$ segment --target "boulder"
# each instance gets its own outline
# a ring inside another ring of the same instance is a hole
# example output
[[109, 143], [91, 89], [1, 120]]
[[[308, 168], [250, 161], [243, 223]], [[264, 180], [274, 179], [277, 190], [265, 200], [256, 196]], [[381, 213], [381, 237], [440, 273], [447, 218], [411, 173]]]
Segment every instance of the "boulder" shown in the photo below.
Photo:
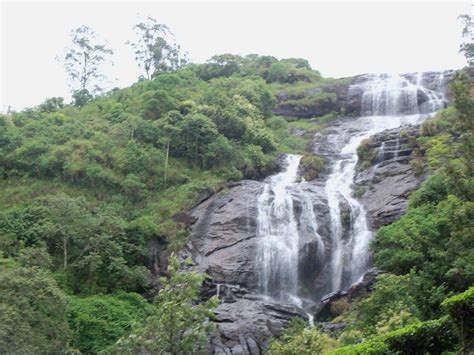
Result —
[[379, 274], [377, 270], [373, 268], [368, 271], [364, 276], [361, 281], [353, 285], [346, 291], [338, 291], [330, 294], [321, 299], [315, 310], [314, 319], [319, 322], [326, 322], [339, 315], [336, 311], [336, 307], [335, 306], [337, 302], [349, 304], [355, 300], [365, 296], [372, 291], [372, 288], [376, 280], [377, 275]]

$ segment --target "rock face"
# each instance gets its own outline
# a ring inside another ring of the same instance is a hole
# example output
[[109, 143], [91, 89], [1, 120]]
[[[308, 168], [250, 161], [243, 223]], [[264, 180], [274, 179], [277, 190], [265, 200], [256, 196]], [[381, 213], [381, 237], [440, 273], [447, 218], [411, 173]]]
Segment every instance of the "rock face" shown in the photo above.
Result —
[[[285, 92], [281, 92], [277, 96], [278, 103], [273, 112], [278, 115], [303, 118], [308, 118], [325, 115], [331, 113], [343, 113], [351, 115], [357, 115], [360, 111], [360, 102], [355, 95], [349, 96], [349, 86], [353, 79], [348, 77], [347, 84], [329, 84], [309, 90], [303, 93], [291, 95]], [[302, 99], [306, 96], [310, 96], [315, 95], [316, 99], [310, 103], [299, 103], [294, 101]], [[318, 94], [331, 94], [327, 97], [323, 97], [317, 100]]]
[[[364, 89], [363, 85], [374, 78], [374, 75], [368, 74], [364, 74], [349, 78], [344, 78], [340, 83], [328, 84], [310, 89], [297, 94], [290, 94], [286, 92], [282, 92], [277, 95], [278, 104], [274, 110], [275, 114], [279, 115], [302, 118], [310, 118], [331, 113], [336, 113], [341, 115], [358, 116], [362, 115]], [[453, 78], [455, 72], [451, 70], [441, 72], [424, 72], [421, 76], [416, 73], [410, 73], [402, 75], [401, 78], [406, 80], [406, 85], [415, 84], [420, 84], [427, 89], [437, 91]], [[429, 112], [431, 108], [429, 106], [430, 95], [425, 90], [419, 89], [416, 93], [416, 100], [420, 112]], [[413, 104], [407, 101], [404, 109], [401, 101], [401, 109], [400, 113], [408, 113]], [[315, 94], [315, 100], [308, 102], [297, 102], [305, 97], [310, 97]], [[318, 99], [318, 94], [331, 94], [329, 98]]]
[[209, 347], [213, 354], [250, 354], [254, 355], [261, 354], [266, 346], [269, 338], [280, 335], [282, 330], [288, 323], [293, 318], [297, 316], [307, 319], [307, 315], [296, 307], [292, 306], [266, 302], [262, 300], [256, 300], [240, 299], [233, 303], [221, 303], [215, 311], [216, 315], [217, 332], [211, 337]]
[[[216, 319], [217, 329], [209, 344], [210, 352], [221, 354], [260, 354], [270, 336], [277, 336], [290, 319], [296, 316], [307, 317], [303, 310], [293, 305], [276, 304], [259, 295], [257, 252], [259, 247], [257, 235], [258, 199], [265, 182], [253, 181], [243, 181], [225, 191], [205, 199], [192, 210], [186, 220], [192, 221], [190, 241], [180, 254], [181, 258], [191, 257], [194, 262], [194, 268], [207, 274], [212, 278], [203, 285], [201, 297], [204, 300], [216, 295], [222, 300], [216, 311]], [[301, 238], [300, 244], [299, 277], [301, 284], [307, 291], [308, 297], [312, 295], [311, 290], [317, 289], [320, 283], [324, 283], [328, 275], [324, 267], [327, 260], [314, 258], [318, 251], [318, 244], [305, 233], [306, 223], [301, 217], [309, 195], [319, 227], [318, 232], [325, 238], [329, 238], [327, 202], [323, 195], [323, 190], [316, 180], [313, 184], [301, 184], [292, 196], [294, 202], [293, 206]]]
[[[190, 227], [190, 240], [178, 256], [191, 259], [195, 262], [191, 268], [207, 273], [210, 277], [202, 288], [201, 298], [205, 300], [217, 294], [221, 302], [216, 310], [216, 331], [209, 340], [207, 352], [218, 354], [261, 354], [270, 336], [278, 336], [292, 317], [308, 317], [300, 307], [277, 303], [261, 295], [260, 268], [257, 256], [262, 245], [259, 241], [259, 198], [267, 182], [244, 180], [217, 194], [203, 193], [198, 205], [188, 213], [176, 215], [176, 219]], [[344, 286], [345, 290], [326, 295], [333, 290], [331, 276], [333, 252], [337, 244], [331, 235], [333, 221], [328, 204], [327, 180], [338, 163], [351, 164], [351, 180], [356, 158], [353, 148], [349, 153], [343, 147], [354, 147], [352, 138], [369, 137], [374, 126], [387, 128], [397, 126], [377, 123], [374, 118], [392, 119], [386, 104], [377, 106], [387, 117], [379, 118], [379, 111], [371, 111], [372, 117], [346, 117], [332, 121], [330, 126], [314, 136], [310, 149], [325, 160], [327, 169], [311, 181], [300, 181], [301, 176], [296, 173], [298, 183], [291, 182], [279, 190], [265, 190], [270, 200], [278, 193], [292, 197], [282, 206], [291, 211], [291, 219], [278, 218], [294, 227], [291, 234], [298, 235], [297, 254], [297, 270], [292, 268], [291, 275], [297, 274], [298, 282], [296, 294], [303, 307], [320, 321], [328, 320], [349, 302], [370, 292], [377, 271], [371, 270], [358, 285]], [[406, 126], [402, 128], [389, 129], [370, 137], [371, 163], [358, 165], [354, 183], [356, 197], [364, 206], [371, 231], [398, 219], [406, 209], [408, 195], [420, 185], [425, 175], [411, 163], [419, 126]], [[288, 116], [305, 117], [319, 116], [332, 112], [360, 115], [368, 93], [374, 97], [374, 92], [379, 94], [387, 88], [381, 85], [382, 90], [367, 90], [364, 84], [375, 77], [370, 75], [362, 75], [349, 80], [353, 85], [334, 84], [313, 89], [311, 93], [323, 98], [302, 108], [294, 104], [299, 98], [283, 93], [279, 95], [279, 105], [274, 112]], [[425, 90], [412, 91], [416, 82], [433, 91], [452, 77], [452, 71], [442, 73], [406, 74], [401, 78], [400, 92], [405, 90], [412, 101], [405, 106], [404, 95], [395, 96], [401, 110], [424, 111], [423, 106], [444, 100]], [[353, 215], [346, 205], [340, 200], [342, 239], [346, 240], [352, 229]], [[330, 332], [342, 330], [345, 325], [322, 324], [324, 329]], [[383, 101], [380, 96], [374, 102]], [[347, 205], [350, 198], [344, 197]]]
[[372, 137], [370, 147], [378, 152], [372, 166], [362, 170], [357, 174], [355, 182], [358, 190], [362, 192], [360, 197], [368, 213], [368, 220], [373, 230], [398, 220], [406, 210], [408, 195], [419, 187], [425, 177], [425, 174], [415, 174], [411, 164], [413, 150], [417, 148], [415, 138], [419, 136], [419, 126], [408, 126], [401, 130], [397, 129], [385, 131]]
[[212, 196], [197, 206], [190, 214], [196, 221], [191, 228], [191, 239], [182, 253], [183, 257], [190, 256], [194, 261], [199, 271], [207, 272], [215, 282], [226, 284], [238, 284], [244, 288], [255, 289], [257, 285], [258, 277], [255, 265], [256, 254], [257, 198], [262, 188], [262, 183], [257, 181], [243, 181], [226, 192]]
[[360, 282], [354, 285], [346, 291], [339, 291], [325, 296], [320, 302], [316, 309], [314, 317], [315, 321], [327, 321], [339, 315], [336, 303], [343, 304], [348, 304], [359, 298], [363, 297], [370, 293], [375, 282], [378, 272], [375, 268], [368, 271]]

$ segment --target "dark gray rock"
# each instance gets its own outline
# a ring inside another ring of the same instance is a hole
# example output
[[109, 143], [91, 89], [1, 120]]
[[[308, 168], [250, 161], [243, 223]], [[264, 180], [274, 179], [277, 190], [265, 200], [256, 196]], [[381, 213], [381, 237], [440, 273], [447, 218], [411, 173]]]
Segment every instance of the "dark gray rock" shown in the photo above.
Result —
[[242, 181], [241, 183], [207, 199], [193, 209], [190, 214], [197, 220], [191, 227], [191, 235], [190, 240], [185, 249], [180, 253], [183, 258], [188, 256], [192, 258], [198, 270], [207, 273], [216, 283], [231, 284], [238, 284], [246, 288], [255, 289], [258, 279], [255, 263], [256, 251], [257, 199], [262, 187], [262, 183], [255, 181]]
[[[347, 78], [347, 84], [329, 84], [309, 89], [303, 93], [295, 95], [291, 95], [285, 92], [277, 94], [278, 103], [273, 112], [278, 115], [303, 118], [308, 118], [326, 115], [330, 113], [334, 113], [352, 115], [357, 115], [360, 111], [360, 96], [355, 92], [349, 92], [349, 87], [353, 79]], [[317, 94], [319, 93], [327, 93], [335, 95], [335, 99], [331, 98], [323, 99], [318, 99], [308, 104], [295, 103], [288, 100], [296, 100], [304, 98], [307, 95]]]
[[261, 354], [266, 346], [269, 338], [279, 336], [281, 332], [291, 319], [298, 316], [304, 319], [308, 320], [308, 316], [300, 309], [294, 306], [266, 302], [262, 300], [255, 300], [241, 299], [233, 303], [223, 303], [219, 305], [215, 311], [216, 317], [215, 321], [217, 326], [216, 332], [210, 339], [210, 351], [214, 354]]
[[[424, 179], [425, 175], [415, 175], [412, 169], [411, 162], [413, 149], [417, 147], [414, 140], [419, 134], [419, 126], [411, 126], [403, 128], [404, 133], [400, 133], [399, 129], [388, 130], [373, 136], [371, 145], [373, 149], [378, 149], [379, 153], [372, 166], [359, 172], [355, 180], [357, 188], [365, 193], [359, 196], [367, 211], [368, 219], [371, 227], [374, 231], [381, 226], [389, 224], [399, 219], [406, 210], [409, 194], [418, 188]], [[381, 149], [384, 145], [383, 154]]]
[[376, 280], [378, 273], [377, 269], [370, 269], [364, 276], [360, 282], [353, 285], [346, 291], [338, 291], [325, 296], [316, 307], [314, 317], [315, 321], [321, 322], [325, 322], [330, 320], [338, 315], [333, 313], [333, 305], [337, 302], [342, 302], [350, 303], [357, 299], [365, 296], [372, 291], [372, 288]]

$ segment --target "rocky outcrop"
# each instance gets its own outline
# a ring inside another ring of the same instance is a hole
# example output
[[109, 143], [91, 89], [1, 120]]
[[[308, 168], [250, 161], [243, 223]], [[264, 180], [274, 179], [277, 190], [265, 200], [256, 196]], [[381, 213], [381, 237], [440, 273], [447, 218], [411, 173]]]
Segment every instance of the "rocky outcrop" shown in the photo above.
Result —
[[209, 349], [213, 354], [248, 354], [257, 355], [262, 353], [270, 337], [275, 337], [280, 335], [282, 330], [288, 323], [293, 318], [298, 316], [307, 320], [308, 316], [298, 308], [290, 305], [284, 305], [253, 299], [241, 299], [231, 303], [223, 303], [219, 305], [215, 311], [216, 316], [215, 321], [217, 328], [210, 340]]
[[342, 84], [338, 83], [325, 85], [313, 88], [297, 94], [290, 94], [286, 92], [280, 92], [277, 96], [278, 103], [273, 112], [278, 115], [303, 118], [308, 118], [326, 115], [332, 113], [340, 114], [357, 115], [360, 111], [360, 103], [355, 95], [349, 96], [349, 89], [352, 79], [342, 79], [346, 82]]
[[[305, 118], [309, 118], [321, 116], [331, 113], [335, 113], [339, 115], [355, 116], [359, 116], [364, 113], [361, 112], [364, 89], [363, 85], [375, 77], [371, 74], [363, 74], [350, 78], [346, 78], [340, 79], [331, 84], [327, 84], [315, 87], [296, 94], [292, 94], [284, 91], [277, 94], [277, 98], [278, 104], [274, 110], [274, 114], [292, 117]], [[448, 83], [453, 77], [455, 73], [452, 69], [441, 72], [424, 72], [420, 78], [417, 73], [410, 73], [400, 76], [408, 81], [406, 83], [420, 84], [425, 88], [429, 90], [438, 91]], [[419, 112], [428, 112], [432, 109], [429, 106], [429, 95], [426, 90], [418, 89], [416, 95], [417, 105], [419, 108]], [[402, 101], [400, 113], [408, 113], [412, 103], [406, 102], [406, 108], [403, 107]]]
[[[193, 269], [207, 273], [211, 278], [204, 283], [201, 294], [203, 301], [217, 294], [222, 303], [216, 309], [216, 318], [217, 330], [209, 345], [213, 353], [234, 354], [259, 354], [265, 346], [269, 337], [278, 335], [291, 318], [298, 316], [306, 317], [304, 312], [296, 306], [273, 303], [259, 296], [257, 253], [259, 247], [257, 235], [258, 199], [265, 182], [247, 180], [239, 183], [226, 190], [202, 200], [186, 217], [179, 217], [190, 222], [190, 239], [185, 249], [180, 252], [180, 258], [190, 258], [194, 261]], [[314, 236], [308, 229], [308, 222], [303, 217], [304, 208], [313, 207], [319, 233], [329, 245], [329, 213], [322, 186], [323, 180], [308, 183], [302, 183], [292, 192], [294, 213], [299, 222], [297, 227], [300, 235], [300, 257], [298, 270], [301, 288], [305, 289], [309, 300], [317, 296], [311, 292], [327, 282], [328, 273], [324, 271], [330, 254], [330, 247], [323, 258], [314, 258], [320, 251]]]
[[[362, 298], [372, 291], [372, 288], [376, 280], [378, 272], [375, 268], [368, 271], [360, 282], [352, 286], [347, 291], [338, 291], [330, 294], [324, 297], [317, 306], [315, 312], [314, 317], [315, 321], [324, 322], [332, 319], [347, 309], [341, 309], [344, 304], [348, 305], [354, 301], [354, 300]], [[330, 330], [331, 326], [327, 329]], [[341, 326], [335, 328], [340, 328]]]
[[181, 253], [182, 257], [191, 257], [199, 271], [206, 272], [216, 283], [231, 284], [238, 284], [246, 288], [255, 289], [258, 281], [257, 269], [254, 264], [256, 257], [257, 198], [262, 188], [262, 182], [246, 180], [227, 190], [212, 196], [195, 207], [190, 214], [196, 221], [191, 227], [191, 235], [190, 240], [185, 249]]
[[406, 210], [409, 194], [420, 186], [425, 177], [423, 173], [413, 171], [412, 156], [413, 150], [417, 149], [416, 138], [419, 134], [419, 126], [409, 126], [402, 129], [394, 129], [382, 132], [372, 137], [370, 141], [370, 147], [377, 152], [373, 164], [362, 170], [355, 176], [356, 190], [368, 213], [368, 221], [374, 231], [381, 226], [389, 224], [399, 219]]

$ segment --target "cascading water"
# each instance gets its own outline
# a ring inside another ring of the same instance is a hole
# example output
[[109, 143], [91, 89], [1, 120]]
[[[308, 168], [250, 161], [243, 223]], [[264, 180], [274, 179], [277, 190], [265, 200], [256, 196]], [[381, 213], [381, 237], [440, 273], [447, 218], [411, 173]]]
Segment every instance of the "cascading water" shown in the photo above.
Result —
[[[285, 170], [280, 173], [270, 177], [258, 199], [258, 227], [257, 231], [259, 238], [258, 263], [259, 267], [259, 285], [262, 293], [276, 300], [301, 306], [303, 302], [299, 293], [299, 260], [300, 238], [310, 235], [317, 240], [318, 254], [324, 254], [324, 244], [317, 232], [318, 228], [312, 202], [309, 196], [303, 193], [304, 180], [297, 182], [299, 164], [301, 159], [300, 155], [290, 155], [285, 156]], [[295, 213], [294, 200], [297, 195], [301, 204], [301, 211], [298, 217]]]
[[[330, 269], [331, 273], [331, 292], [343, 289], [360, 280], [370, 266], [369, 244], [373, 233], [369, 230], [363, 205], [353, 197], [353, 185], [358, 158], [357, 148], [363, 140], [381, 131], [420, 122], [426, 115], [421, 114], [418, 98], [420, 90], [428, 99], [429, 109], [426, 113], [435, 111], [443, 107], [445, 100], [443, 94], [429, 89], [422, 86], [423, 76], [419, 74], [415, 83], [403, 76], [380, 75], [371, 77], [369, 81], [357, 85], [362, 88], [361, 109], [364, 117], [359, 118], [360, 122], [366, 129], [359, 135], [352, 137], [342, 149], [338, 158], [334, 163], [332, 172], [327, 181], [325, 188], [327, 194], [331, 220], [331, 230], [332, 252]], [[395, 155], [397, 155], [399, 147], [397, 142]], [[440, 80], [445, 78], [441, 75]]]
[[[308, 184], [304, 179], [298, 182], [298, 171], [301, 155], [286, 155], [285, 160], [285, 167], [283, 171], [268, 178], [258, 199], [257, 233], [259, 238], [259, 246], [257, 252], [257, 261], [259, 269], [259, 284], [260, 292], [276, 301], [294, 304], [301, 307], [307, 305], [303, 296], [308, 294], [301, 291], [305, 283], [300, 264], [310, 250], [312, 261], [328, 260], [322, 270], [331, 274], [326, 284], [310, 285], [311, 292], [322, 294], [348, 288], [352, 284], [360, 280], [370, 266], [369, 244], [373, 234], [368, 226], [364, 206], [354, 197], [353, 184], [358, 159], [357, 148], [362, 141], [381, 131], [419, 122], [430, 113], [443, 107], [446, 101], [441, 90], [444, 86], [445, 75], [438, 76], [441, 83], [433, 83], [432, 79], [426, 80], [431, 86], [424, 86], [424, 74], [410, 74], [405, 76], [383, 75], [374, 75], [367, 80], [353, 86], [350, 90], [357, 88], [361, 94], [361, 110], [363, 117], [356, 119], [359, 126], [355, 135], [353, 132], [332, 163], [332, 171], [326, 182], [324, 189], [327, 198], [330, 216], [330, 240], [322, 239], [319, 234], [313, 203], [307, 192]], [[316, 242], [316, 249], [301, 247], [308, 238]], [[379, 159], [384, 160], [384, 147], [381, 148]]]
[[271, 177], [264, 187], [263, 193], [258, 198], [258, 233], [260, 245], [258, 259], [260, 267], [260, 276], [259, 281], [260, 287], [264, 294], [282, 301], [291, 302], [292, 297], [297, 297], [298, 285], [298, 259], [299, 237], [293, 206], [293, 199], [291, 195], [291, 191], [297, 177], [297, 172], [301, 156], [295, 155], [286, 155], [286, 169], [282, 172]]

